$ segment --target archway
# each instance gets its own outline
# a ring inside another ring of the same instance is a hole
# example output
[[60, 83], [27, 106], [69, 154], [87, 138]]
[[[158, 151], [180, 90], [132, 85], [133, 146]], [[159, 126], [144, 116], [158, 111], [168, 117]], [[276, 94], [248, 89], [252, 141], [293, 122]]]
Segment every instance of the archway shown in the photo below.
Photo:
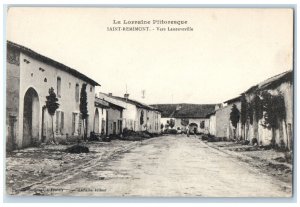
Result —
[[190, 123], [189, 126], [190, 133], [197, 133], [198, 131], [198, 125], [195, 123]]
[[24, 98], [23, 119], [23, 147], [27, 147], [32, 145], [35, 140], [36, 142], [39, 138], [39, 100], [37, 92], [32, 88], [29, 88], [25, 94]]
[[99, 112], [97, 108], [96, 109], [94, 119], [94, 131], [95, 133], [99, 133]]

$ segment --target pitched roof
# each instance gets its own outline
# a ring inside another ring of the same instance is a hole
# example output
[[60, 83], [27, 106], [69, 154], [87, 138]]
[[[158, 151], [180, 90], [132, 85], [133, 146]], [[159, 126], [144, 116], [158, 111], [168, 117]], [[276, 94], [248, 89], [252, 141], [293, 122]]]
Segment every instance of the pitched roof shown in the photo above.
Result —
[[254, 91], [254, 90], [273, 89], [277, 87], [284, 82], [292, 82], [293, 80], [293, 71], [291, 70], [284, 72], [280, 74], [276, 75], [261, 82], [249, 88], [245, 93], [250, 93]]
[[177, 118], [206, 118], [207, 114], [213, 113], [215, 110], [215, 104], [189, 104], [184, 103], [180, 104], [156, 104], [150, 105], [162, 111], [162, 118], [170, 117]]
[[102, 93], [100, 94], [102, 94], [110, 98], [111, 98], [122, 101], [125, 103], [129, 103], [134, 105], [139, 108], [142, 108], [148, 110], [156, 111], [161, 112], [160, 110], [156, 108], [151, 106], [137, 101], [132, 99], [120, 97], [118, 96], [109, 96], [108, 94]]
[[14, 43], [10, 41], [7, 41], [7, 48], [11, 48], [16, 49], [27, 55], [31, 57], [39, 60], [43, 62], [51, 65], [61, 70], [71, 74], [74, 76], [79, 78], [95, 86], [100, 86], [100, 84], [88, 77], [78, 71], [63, 64], [52, 59], [42, 55], [28, 48], [18, 44]]
[[240, 101], [241, 97], [242, 96], [238, 96], [238, 97], [233, 98], [226, 101], [224, 103], [230, 104], [235, 102]]
[[126, 98], [115, 96], [110, 96], [113, 98], [126, 102], [130, 103], [137, 106], [139, 108], [141, 108], [149, 110], [159, 111], [158, 109], [149, 105], [147, 105], [145, 104], [132, 99]]
[[120, 110], [126, 109], [124, 107], [115, 103], [112, 103], [112, 102], [108, 100], [103, 100], [108, 103], [109, 107], [110, 108]]
[[105, 108], [109, 108], [109, 103], [106, 101], [97, 97], [95, 97], [95, 106], [98, 107]]

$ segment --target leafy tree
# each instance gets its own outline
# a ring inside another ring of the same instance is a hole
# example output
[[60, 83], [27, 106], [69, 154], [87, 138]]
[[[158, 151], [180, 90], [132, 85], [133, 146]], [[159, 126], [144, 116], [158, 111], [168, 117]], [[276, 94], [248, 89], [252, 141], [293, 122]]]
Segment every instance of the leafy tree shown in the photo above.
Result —
[[205, 121], [201, 121], [200, 124], [200, 128], [203, 129], [205, 128]]
[[240, 111], [238, 110], [236, 105], [234, 104], [233, 104], [230, 115], [230, 119], [231, 123], [234, 128], [233, 131], [234, 129], [234, 138], [236, 138], [236, 131], [237, 125], [240, 119]]
[[189, 123], [189, 119], [181, 119], [181, 125], [183, 126], [187, 126]]
[[241, 115], [240, 113], [241, 117], [241, 122], [243, 126], [244, 126], [247, 120], [247, 112], [248, 106], [247, 101], [245, 95], [246, 94], [242, 94], [241, 99]]
[[164, 126], [162, 123], [160, 127], [161, 129], [161, 131], [164, 127]]
[[144, 111], [141, 111], [140, 121], [140, 125], [143, 125], [144, 123]]
[[56, 143], [54, 133], [53, 120], [53, 116], [54, 116], [56, 111], [59, 107], [58, 99], [57, 98], [53, 88], [51, 87], [48, 92], [49, 94], [50, 95], [46, 96], [46, 103], [45, 107], [46, 107], [48, 112], [51, 117], [52, 125], [52, 136], [53, 140], [51, 140], [55, 143]]
[[248, 113], [248, 104], [246, 99], [245, 94], [242, 94], [241, 99], [241, 109], [240, 116], [242, 128], [242, 131], [244, 135], [243, 134], [244, 140], [246, 135], [244, 134], [246, 133], [245, 130], [245, 125], [247, 121]]
[[172, 130], [175, 125], [175, 120], [174, 119], [170, 119], [169, 124], [169, 125], [171, 128]]
[[257, 123], [260, 119], [264, 118], [263, 117], [263, 110], [262, 101], [258, 94], [256, 94], [252, 101], [253, 109], [254, 116], [256, 120]]
[[87, 103], [88, 105], [87, 98], [87, 94], [86, 90], [87, 84], [84, 83], [82, 86], [80, 96], [80, 102], [79, 106], [82, 120], [83, 120], [84, 137], [84, 140], [88, 139], [87, 138], [87, 122], [88, 114]]
[[281, 122], [286, 120], [286, 114], [284, 98], [281, 94], [277, 95], [272, 95], [268, 92], [267, 91], [263, 91], [261, 95], [262, 95], [262, 105], [264, 113], [263, 114], [263, 119], [264, 117], [263, 124], [262, 124], [264, 127], [272, 130], [272, 137], [271, 144], [274, 148], [275, 144], [275, 130], [279, 128]]
[[253, 106], [251, 103], [246, 104], [248, 105], [247, 108], [247, 117], [250, 121], [251, 126], [253, 123], [253, 112], [254, 114], [253, 109], [254, 111]]

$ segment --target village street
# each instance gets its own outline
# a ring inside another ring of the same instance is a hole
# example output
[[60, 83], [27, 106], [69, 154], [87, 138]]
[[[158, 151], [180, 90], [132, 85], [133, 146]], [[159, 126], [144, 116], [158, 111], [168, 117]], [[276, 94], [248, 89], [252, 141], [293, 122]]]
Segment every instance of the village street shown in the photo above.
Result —
[[[39, 172], [30, 172], [37, 175], [28, 179], [17, 177], [19, 171], [23, 170], [26, 175], [26, 164], [22, 163], [22, 158], [11, 157], [7, 158], [8, 179], [8, 193], [22, 195], [71, 195], [110, 196], [186, 196], [215, 197], [286, 197], [291, 196], [291, 184], [279, 180], [265, 173], [260, 169], [240, 160], [233, 156], [213, 148], [194, 136], [188, 138], [184, 135], [169, 135], [135, 142], [115, 140], [102, 146], [94, 143], [89, 145], [91, 152], [87, 154], [80, 154], [75, 158], [66, 153], [53, 153], [46, 159], [49, 165], [48, 171], [62, 168], [61, 172], [55, 172], [51, 175], [45, 168]], [[31, 158], [27, 166], [31, 165], [42, 166], [45, 160], [40, 160], [37, 164]], [[23, 179], [22, 188], [16, 184], [18, 179]], [[56, 156], [52, 163], [48, 160]], [[23, 154], [29, 149], [24, 149]], [[19, 164], [24, 165], [22, 169]]]

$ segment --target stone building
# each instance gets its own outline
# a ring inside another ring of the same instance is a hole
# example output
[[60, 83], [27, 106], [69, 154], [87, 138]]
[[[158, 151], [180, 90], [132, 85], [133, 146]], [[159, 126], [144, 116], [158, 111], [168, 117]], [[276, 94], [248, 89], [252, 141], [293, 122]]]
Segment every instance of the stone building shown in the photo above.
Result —
[[147, 131], [153, 133], [158, 133], [160, 132], [160, 128], [161, 112], [157, 109], [154, 107], [144, 104], [132, 99], [129, 99], [129, 94], [125, 94], [124, 97], [114, 96], [111, 93], [107, 94], [103, 93], [99, 93], [99, 97], [104, 100], [115, 104], [123, 107], [122, 129], [126, 128], [130, 130], [137, 131]]
[[125, 108], [120, 105], [112, 103], [113, 102], [107, 101], [109, 105], [109, 107], [107, 110], [107, 125], [106, 127], [107, 135], [118, 135], [122, 133], [123, 129], [122, 124], [123, 126], [123, 112]]
[[[224, 102], [222, 107], [218, 109], [213, 113], [208, 116], [210, 119], [210, 133], [218, 137], [234, 138], [234, 134], [233, 127], [230, 120], [230, 114], [234, 103], [240, 112], [240, 121], [238, 122], [236, 130], [236, 138], [251, 141], [257, 140], [257, 143], [261, 145], [266, 145], [273, 144], [280, 147], [291, 149], [293, 145], [293, 71], [288, 71], [270, 78], [258, 84], [251, 87], [240, 96], [237, 97]], [[270, 117], [272, 117], [273, 127], [267, 126], [265, 118], [266, 114], [267, 106], [270, 110]], [[267, 101], [263, 94], [268, 93], [270, 97], [277, 98], [281, 98], [282, 102], [278, 102], [274, 99]], [[241, 116], [245, 116], [245, 123], [242, 125]], [[279, 111], [282, 117], [275, 116]], [[242, 111], [246, 113], [243, 115]], [[241, 109], [245, 106], [244, 110]]]
[[[266, 92], [274, 98], [282, 98], [282, 104], [275, 99], [268, 105], [273, 108], [272, 113], [277, 113], [279, 111], [282, 116], [283, 116], [281, 120], [276, 116], [277, 120], [274, 120], [276, 124], [276, 127], [266, 127], [265, 121], [265, 117], [255, 117], [256, 114], [253, 108], [252, 119], [248, 118], [244, 128], [245, 139], [251, 140], [255, 137], [257, 139], [259, 144], [266, 145], [270, 144], [274, 138], [274, 144], [280, 147], [285, 147], [291, 149], [293, 145], [293, 103], [294, 99], [293, 94], [293, 71], [290, 70], [270, 78], [250, 88], [244, 93], [247, 103], [253, 105], [254, 99], [258, 97], [262, 103], [264, 99], [263, 93]], [[266, 113], [265, 111], [262, 113]]]
[[209, 129], [209, 118], [207, 118], [207, 115], [215, 111], [216, 104], [156, 104], [154, 105], [150, 105], [162, 111], [162, 115], [161, 122], [164, 126], [163, 130], [167, 128], [169, 124], [171, 119], [173, 119], [175, 123], [173, 129], [186, 131], [187, 123], [191, 132], [204, 133], [208, 133]]
[[8, 41], [7, 46], [6, 81], [6, 126], [7, 150], [31, 146], [37, 143], [46, 141], [52, 135], [51, 118], [44, 106], [49, 89], [53, 87], [58, 99], [59, 107], [54, 116], [54, 129], [55, 137], [64, 139], [70, 137], [82, 136], [82, 122], [80, 116], [79, 105], [80, 91], [83, 84], [87, 84], [88, 113], [87, 128], [88, 133], [92, 130], [95, 108], [94, 104], [95, 96], [95, 86], [99, 86], [98, 83], [81, 73], [65, 65], [18, 44]]
[[107, 135], [108, 131], [107, 130], [108, 111], [110, 107], [108, 102], [105, 101], [100, 99], [97, 97], [95, 97], [95, 112], [94, 119], [93, 132], [97, 133], [98, 134], [102, 134]]
[[[230, 114], [232, 110], [233, 105], [235, 104], [238, 110], [241, 111], [241, 109], [240, 96], [235, 98], [225, 101], [220, 108], [216, 110], [214, 114], [215, 118], [211, 118], [212, 120], [211, 125], [215, 124], [215, 134], [212, 134], [218, 137], [226, 137], [232, 139], [233, 139], [235, 135], [237, 139], [238, 138], [241, 137], [241, 124], [239, 121], [235, 130], [236, 135], [235, 133], [234, 135], [234, 128], [230, 120]], [[215, 123], [212, 122], [215, 121]]]

